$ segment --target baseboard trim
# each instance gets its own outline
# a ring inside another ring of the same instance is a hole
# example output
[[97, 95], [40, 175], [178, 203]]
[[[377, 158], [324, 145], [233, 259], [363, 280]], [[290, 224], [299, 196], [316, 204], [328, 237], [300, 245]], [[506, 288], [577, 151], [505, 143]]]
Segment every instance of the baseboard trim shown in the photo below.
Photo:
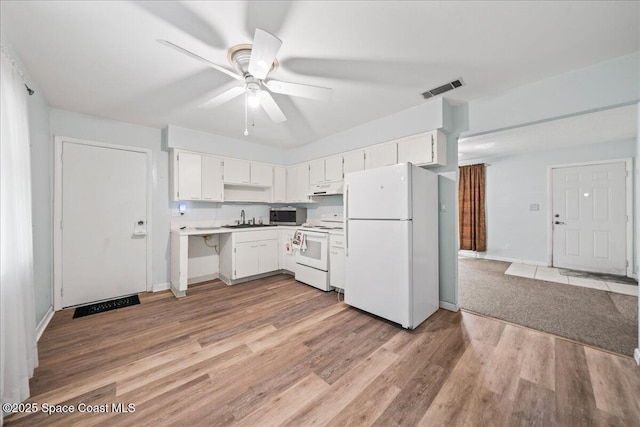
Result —
[[50, 306], [47, 312], [43, 318], [39, 323], [37, 326], [36, 331], [36, 338], [38, 342], [39, 340], [53, 317], [54, 313], [53, 306]]
[[152, 289], [151, 292], [158, 292], [168, 290], [170, 289], [170, 283], [160, 283], [152, 285]]
[[211, 274], [199, 276], [188, 278], [187, 283], [189, 285], [197, 283], [205, 282], [218, 279], [220, 277], [219, 273], [214, 273], [212, 274]]
[[517, 263], [540, 266], [548, 266], [547, 262], [536, 261], [523, 259], [519, 259], [507, 257], [496, 256], [488, 254], [483, 254], [471, 251], [461, 250], [459, 252], [459, 256], [481, 259], [500, 261], [506, 262]]
[[443, 309], [445, 309], [449, 311], [455, 312], [459, 311], [459, 308], [457, 304], [453, 304], [445, 301], [440, 301], [439, 303], [439, 307]]
[[634, 352], [634, 358], [637, 365], [640, 366], [640, 348], [636, 348]]

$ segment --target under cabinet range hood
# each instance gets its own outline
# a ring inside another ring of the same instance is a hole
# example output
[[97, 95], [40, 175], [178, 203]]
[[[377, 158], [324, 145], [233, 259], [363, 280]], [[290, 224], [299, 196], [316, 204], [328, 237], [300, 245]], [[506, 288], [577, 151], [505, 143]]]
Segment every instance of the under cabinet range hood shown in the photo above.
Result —
[[330, 195], [343, 194], [343, 181], [338, 181], [336, 182], [330, 182], [318, 184], [311, 185], [311, 191], [310, 196], [319, 196]]

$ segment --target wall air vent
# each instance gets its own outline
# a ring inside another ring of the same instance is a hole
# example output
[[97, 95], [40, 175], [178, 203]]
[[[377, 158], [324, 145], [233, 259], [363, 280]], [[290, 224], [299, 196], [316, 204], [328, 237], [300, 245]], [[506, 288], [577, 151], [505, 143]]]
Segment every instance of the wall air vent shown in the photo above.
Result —
[[426, 99], [436, 96], [464, 85], [463, 79], [458, 79], [422, 93], [423, 98]]

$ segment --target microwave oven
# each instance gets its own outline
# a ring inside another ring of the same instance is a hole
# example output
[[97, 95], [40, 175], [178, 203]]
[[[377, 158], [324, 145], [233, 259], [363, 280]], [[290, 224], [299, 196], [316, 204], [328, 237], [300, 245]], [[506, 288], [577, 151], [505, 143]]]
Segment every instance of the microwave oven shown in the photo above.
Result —
[[270, 213], [269, 224], [285, 225], [300, 225], [306, 222], [307, 214], [307, 208], [283, 207], [277, 208], [271, 208]]

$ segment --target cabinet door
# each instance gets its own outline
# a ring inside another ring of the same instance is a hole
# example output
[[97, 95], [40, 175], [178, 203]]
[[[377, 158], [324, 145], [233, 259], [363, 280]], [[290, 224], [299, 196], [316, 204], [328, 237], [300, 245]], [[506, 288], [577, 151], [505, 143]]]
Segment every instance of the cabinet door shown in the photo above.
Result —
[[287, 186], [289, 202], [308, 202], [309, 186], [309, 164], [307, 163], [302, 164], [290, 167], [287, 171]]
[[429, 132], [408, 137], [398, 141], [397, 143], [398, 163], [410, 162], [416, 165], [420, 165], [432, 163], [434, 150], [433, 143], [433, 134]]
[[273, 195], [273, 202], [285, 203], [287, 200], [287, 176], [285, 167], [274, 167], [274, 172]]
[[178, 153], [178, 194], [179, 200], [201, 200], [201, 156], [197, 154], [185, 153]]
[[250, 184], [250, 163], [242, 160], [224, 159], [224, 183], [241, 184]]
[[339, 288], [344, 289], [344, 273], [345, 253], [343, 248], [330, 247], [330, 265], [329, 269], [330, 275], [330, 285]]
[[309, 182], [310, 186], [318, 185], [325, 181], [325, 162], [322, 158], [321, 160], [316, 160], [309, 162]]
[[251, 163], [250, 172], [251, 184], [269, 187], [273, 186], [273, 166], [265, 164], [255, 163]]
[[278, 240], [266, 240], [257, 242], [259, 245], [259, 273], [265, 273], [275, 271], [279, 269], [278, 262]]
[[202, 156], [202, 200], [211, 201], [223, 201], [223, 196], [222, 165], [222, 159], [210, 156]]
[[370, 169], [385, 166], [397, 164], [397, 150], [396, 143], [392, 142], [369, 148], [365, 150], [366, 155], [365, 162], [365, 168]]
[[325, 159], [325, 182], [339, 182], [343, 180], [343, 160], [341, 155], [338, 155]]
[[235, 261], [234, 270], [234, 279], [246, 277], [258, 274], [260, 273], [259, 264], [259, 242], [247, 242], [245, 243], [236, 243], [234, 247], [235, 251], [234, 256]]
[[350, 172], [354, 172], [364, 170], [365, 166], [364, 151], [357, 151], [344, 154], [343, 157], [344, 162], [343, 167], [343, 173], [346, 174]]

